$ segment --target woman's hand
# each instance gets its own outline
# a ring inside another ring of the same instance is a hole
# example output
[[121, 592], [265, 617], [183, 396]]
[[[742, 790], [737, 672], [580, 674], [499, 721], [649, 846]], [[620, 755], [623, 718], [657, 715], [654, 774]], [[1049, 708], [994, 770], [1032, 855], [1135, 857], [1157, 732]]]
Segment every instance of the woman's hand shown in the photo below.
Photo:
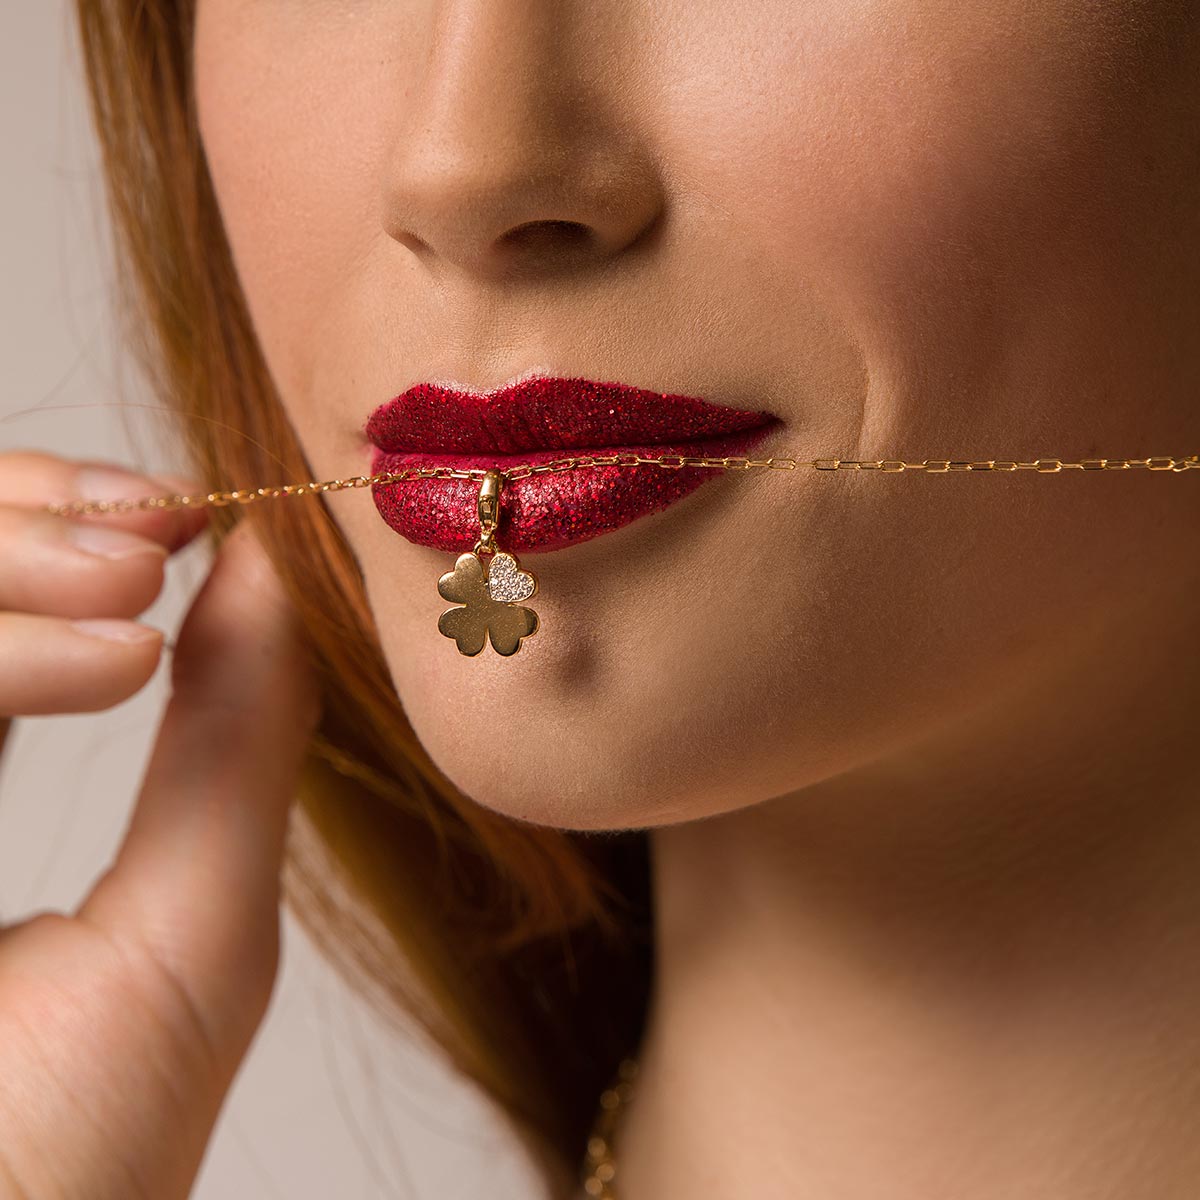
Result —
[[[180, 630], [172, 666], [173, 689], [120, 853], [73, 916], [45, 911], [0, 931], [0, 1199], [5, 1200], [171, 1200], [187, 1197], [226, 1094], [270, 1000], [279, 960], [279, 881], [288, 812], [305, 744], [319, 713], [319, 695], [297, 636], [293, 611], [252, 529], [252, 511], [223, 545]], [[157, 510], [66, 518], [36, 511], [47, 501], [96, 496], [97, 479], [79, 478], [80, 466], [46, 454], [0, 453], [0, 716], [91, 711], [111, 706], [136, 692], [155, 673], [163, 636], [133, 621], [159, 594], [167, 554], [189, 542], [207, 522], [207, 510]], [[72, 536], [94, 538], [117, 532], [129, 540], [104, 539], [119, 556], [109, 559], [73, 548]], [[130, 477], [116, 495], [152, 495], [186, 486]], [[98, 620], [121, 638], [102, 638], [72, 622]]]

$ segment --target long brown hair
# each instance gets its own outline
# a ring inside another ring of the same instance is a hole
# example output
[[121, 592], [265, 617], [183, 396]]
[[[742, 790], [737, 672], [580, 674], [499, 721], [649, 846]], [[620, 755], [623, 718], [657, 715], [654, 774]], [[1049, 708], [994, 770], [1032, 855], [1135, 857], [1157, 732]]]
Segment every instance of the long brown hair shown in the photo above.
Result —
[[[651, 970], [651, 922], [646, 832], [580, 834], [507, 819], [466, 798], [442, 775], [418, 742], [390, 682], [358, 567], [322, 497], [264, 503], [263, 536], [303, 620], [325, 698], [324, 716], [305, 766], [283, 878], [285, 900], [334, 966], [399, 1026], [426, 1032], [501, 1108], [553, 1182], [575, 1178], [599, 1091], [642, 1034]], [[120, 305], [130, 343], [157, 396], [179, 417], [180, 446], [191, 472], [215, 491], [312, 479], [256, 344], [203, 156], [193, 100], [190, 60], [195, 0], [76, 0], [76, 15], [115, 239]], [[213, 508], [212, 536], [218, 544], [238, 520], [238, 505]]]

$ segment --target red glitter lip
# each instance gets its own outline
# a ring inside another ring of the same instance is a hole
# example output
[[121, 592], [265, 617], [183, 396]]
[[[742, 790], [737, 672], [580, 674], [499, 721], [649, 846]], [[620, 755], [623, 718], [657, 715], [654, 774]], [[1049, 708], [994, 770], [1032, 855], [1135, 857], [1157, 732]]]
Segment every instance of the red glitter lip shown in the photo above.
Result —
[[[583, 453], [723, 456], [744, 454], [781, 422], [775, 414], [716, 405], [698, 398], [585, 379], [538, 376], [489, 393], [466, 392], [428, 383], [419, 384], [375, 409], [365, 425], [366, 437], [373, 446], [371, 474], [413, 466], [498, 467], [548, 461]], [[582, 542], [669, 506], [719, 473], [719, 467], [588, 466], [524, 477], [503, 484], [497, 542], [515, 552], [551, 550]], [[412, 542], [452, 553], [471, 549], [478, 536], [477, 501], [479, 486], [476, 480], [431, 478], [372, 485], [373, 499], [386, 524]]]

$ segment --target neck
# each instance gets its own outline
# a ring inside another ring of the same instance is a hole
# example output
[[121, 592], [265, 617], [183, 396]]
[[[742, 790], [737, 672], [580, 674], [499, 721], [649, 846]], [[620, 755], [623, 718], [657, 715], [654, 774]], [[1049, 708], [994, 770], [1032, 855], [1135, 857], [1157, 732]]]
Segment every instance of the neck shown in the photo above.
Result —
[[616, 1137], [620, 1200], [686, 1200], [697, 1196], [917, 1200], [946, 1196], [983, 1200], [1012, 1196], [1180, 1198], [1200, 1192], [1200, 906], [1200, 780], [1194, 765], [1200, 695], [1196, 617], [1182, 604], [1173, 619], [1155, 616], [1160, 643], [1131, 645], [1072, 667], [898, 755], [788, 796], [653, 831], [658, 960], [636, 1091]]

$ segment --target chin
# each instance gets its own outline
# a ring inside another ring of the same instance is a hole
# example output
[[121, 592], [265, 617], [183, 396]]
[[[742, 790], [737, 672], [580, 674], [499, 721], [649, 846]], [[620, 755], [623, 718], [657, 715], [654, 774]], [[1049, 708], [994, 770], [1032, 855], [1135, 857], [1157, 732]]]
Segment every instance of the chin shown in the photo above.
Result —
[[407, 714], [416, 734], [441, 772], [460, 792], [479, 805], [514, 821], [565, 830], [592, 831], [625, 829], [651, 823], [653, 796], [619, 781], [597, 756], [589, 738], [587, 747], [541, 730], [534, 723], [522, 730], [504, 731], [504, 721], [487, 720], [485, 705], [472, 729], [472, 719], [464, 710], [452, 714], [439, 707], [417, 709]]
[[494, 708], [485, 694], [477, 692], [451, 709], [442, 703], [422, 704], [406, 700], [409, 723], [434, 763], [455, 788], [475, 803], [511, 820], [569, 831], [619, 831], [662, 823], [664, 797], [672, 783], [637, 747], [623, 743], [607, 729], [598, 732], [584, 714], [572, 720], [560, 707], [545, 719], [530, 713], [522, 724], [511, 724], [512, 714], [520, 708], [510, 703], [505, 717], [503, 708]]

